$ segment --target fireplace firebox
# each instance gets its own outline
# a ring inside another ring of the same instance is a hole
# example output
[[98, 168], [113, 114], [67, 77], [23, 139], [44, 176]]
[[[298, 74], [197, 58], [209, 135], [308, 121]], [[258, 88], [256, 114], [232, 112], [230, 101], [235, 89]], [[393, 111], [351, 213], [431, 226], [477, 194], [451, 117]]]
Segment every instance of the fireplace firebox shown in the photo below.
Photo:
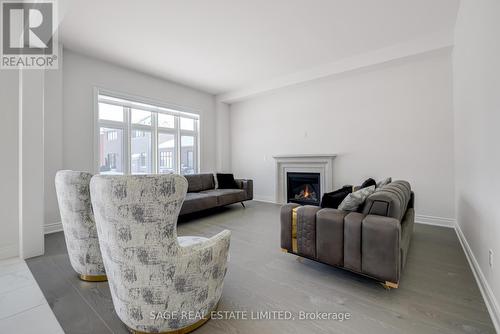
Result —
[[287, 202], [290, 202], [305, 205], [319, 205], [320, 203], [321, 190], [320, 187], [320, 173], [289, 172], [287, 172]]

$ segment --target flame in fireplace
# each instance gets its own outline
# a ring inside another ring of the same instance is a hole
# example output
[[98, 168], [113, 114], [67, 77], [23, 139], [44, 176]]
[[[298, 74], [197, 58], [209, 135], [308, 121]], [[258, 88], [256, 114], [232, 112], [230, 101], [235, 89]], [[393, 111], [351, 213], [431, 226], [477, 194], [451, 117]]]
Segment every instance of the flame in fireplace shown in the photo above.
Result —
[[293, 197], [294, 200], [304, 200], [308, 202], [314, 201], [313, 202], [317, 201], [317, 195], [313, 186], [309, 184], [302, 184], [301, 186], [296, 188], [295, 190], [295, 194]]
[[309, 186], [307, 184], [305, 187], [304, 194], [304, 198], [309, 198], [311, 194], [309, 190]]

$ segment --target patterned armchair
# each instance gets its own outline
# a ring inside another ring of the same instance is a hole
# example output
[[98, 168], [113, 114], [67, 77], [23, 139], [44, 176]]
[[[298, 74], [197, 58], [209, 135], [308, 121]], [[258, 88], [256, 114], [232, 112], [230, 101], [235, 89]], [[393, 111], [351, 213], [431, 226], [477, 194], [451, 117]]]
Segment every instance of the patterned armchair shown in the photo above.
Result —
[[210, 312], [215, 309], [221, 296], [226, 270], [230, 239], [230, 231], [226, 230], [209, 239], [193, 237], [177, 237], [177, 220], [188, 186], [186, 179], [178, 175], [145, 175], [111, 176], [100, 175], [92, 177], [90, 189], [100, 243], [115, 309], [118, 316], [132, 331], [152, 333], [175, 331], [185, 333], [196, 328], [205, 322]]
[[55, 183], [57, 196], [65, 239], [71, 264], [74, 269], [82, 280], [91, 281], [106, 281], [106, 276], [98, 241], [97, 232], [91, 205], [89, 186], [92, 174], [84, 172], [65, 170], [56, 172]]

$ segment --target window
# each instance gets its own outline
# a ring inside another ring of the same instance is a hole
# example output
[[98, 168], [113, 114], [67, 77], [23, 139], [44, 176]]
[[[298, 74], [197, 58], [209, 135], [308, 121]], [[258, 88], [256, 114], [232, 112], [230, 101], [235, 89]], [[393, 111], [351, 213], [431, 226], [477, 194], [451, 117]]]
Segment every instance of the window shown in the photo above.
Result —
[[176, 172], [174, 156], [176, 152], [176, 138], [175, 134], [162, 132], [158, 136], [158, 148], [160, 159], [159, 173], [174, 173]]
[[152, 137], [150, 131], [141, 131], [142, 135], [131, 139], [131, 174], [149, 174], [153, 173], [152, 163], [153, 165], [152, 156]]
[[145, 136], [145, 132], [140, 130], [132, 130], [132, 138], [143, 137]]
[[107, 140], [109, 141], [113, 141], [118, 139], [117, 131], [111, 130], [107, 132]]
[[100, 173], [111, 174], [130, 174], [173, 173], [190, 174], [197, 173], [199, 169], [198, 157], [199, 153], [199, 119], [198, 115], [156, 105], [132, 100], [119, 98], [113, 94], [97, 93], [97, 100], [97, 143], [98, 169]]
[[195, 139], [193, 136], [189, 136], [181, 135], [181, 170], [182, 174], [192, 174], [196, 173], [195, 166], [194, 156], [195, 144], [194, 145]]
[[117, 153], [108, 153], [107, 156], [105, 164], [110, 168], [108, 169], [116, 169], [116, 167]]
[[106, 127], [101, 126], [99, 129], [99, 172], [105, 174], [119, 174], [123, 173], [123, 166], [122, 162], [123, 152], [123, 131], [122, 129]]
[[175, 128], [175, 120], [174, 116], [166, 114], [158, 114], [158, 127], [167, 128]]
[[105, 103], [99, 103], [99, 119], [102, 120], [107, 120], [112, 121], [123, 122], [123, 107]]
[[167, 169], [173, 169], [173, 152], [171, 151], [160, 151], [160, 168]]

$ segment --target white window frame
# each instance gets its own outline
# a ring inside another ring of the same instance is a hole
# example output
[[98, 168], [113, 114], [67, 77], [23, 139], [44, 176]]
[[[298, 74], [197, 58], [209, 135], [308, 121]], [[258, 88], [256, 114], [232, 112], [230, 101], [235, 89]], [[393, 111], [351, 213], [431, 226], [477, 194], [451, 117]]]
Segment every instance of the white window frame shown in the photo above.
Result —
[[[195, 158], [195, 173], [199, 173], [201, 164], [200, 127], [201, 119], [200, 112], [192, 109], [181, 106], [139, 97], [130, 94], [122, 93], [98, 87], [94, 87], [94, 168], [94, 173], [98, 174], [100, 166], [99, 152], [100, 132], [100, 127], [105, 127], [121, 129], [123, 137], [122, 158], [123, 174], [131, 174], [131, 143], [133, 130], [150, 131], [152, 140], [152, 169], [151, 173], [156, 174], [159, 168], [158, 139], [160, 133], [170, 134], [174, 135], [175, 145], [175, 152], [172, 157], [174, 166], [175, 173], [181, 174], [181, 136], [186, 135], [193, 136], [195, 145], [193, 155]], [[99, 102], [123, 106], [123, 122], [104, 120], [99, 120]], [[131, 109], [133, 108], [150, 111], [152, 116], [151, 126], [147, 125], [131, 124]], [[161, 113], [174, 116], [175, 124], [175, 128], [163, 128], [158, 126], [158, 114]], [[195, 124], [194, 131], [180, 129], [180, 117], [189, 118], [193, 119]], [[126, 100], [127, 101], [113, 102], [112, 99]]]

